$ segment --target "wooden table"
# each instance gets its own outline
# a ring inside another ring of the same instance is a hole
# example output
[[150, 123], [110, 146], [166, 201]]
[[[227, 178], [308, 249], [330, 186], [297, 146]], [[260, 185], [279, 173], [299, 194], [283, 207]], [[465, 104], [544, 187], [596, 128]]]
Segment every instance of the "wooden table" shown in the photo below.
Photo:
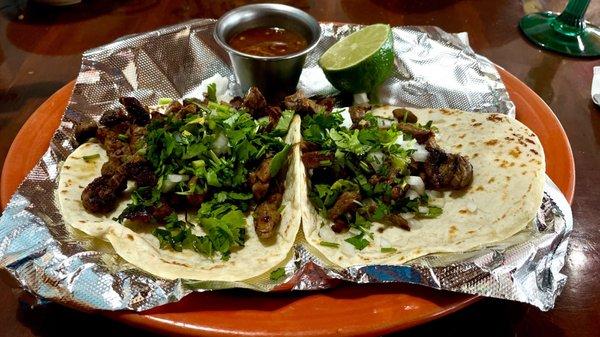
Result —
[[[592, 67], [600, 65], [600, 60], [573, 59], [540, 50], [525, 40], [518, 30], [517, 23], [524, 13], [542, 9], [561, 10], [566, 1], [512, 0], [481, 1], [437, 0], [421, 1], [347, 0], [337, 1], [302, 0], [286, 2], [309, 12], [318, 19], [366, 24], [384, 22], [394, 25], [436, 25], [449, 32], [468, 31], [472, 47], [524, 81], [546, 101], [558, 116], [571, 140], [577, 168], [577, 183], [573, 209], [576, 223], [564, 272], [569, 276], [567, 285], [552, 311], [544, 313], [530, 306], [496, 300], [484, 299], [464, 310], [433, 322], [398, 334], [402, 336], [436, 335], [449, 336], [597, 336], [600, 329], [600, 283], [597, 278], [600, 271], [600, 203], [600, 109], [593, 104], [589, 96], [592, 77]], [[253, 1], [234, 0], [228, 1], [84, 0], [82, 4], [66, 7], [45, 7], [16, 0], [6, 0], [0, 7], [0, 168], [15, 134], [32, 112], [54, 92], [73, 79], [78, 72], [81, 54], [84, 50], [107, 43], [121, 36], [144, 31], [198, 17], [218, 17], [228, 10]], [[151, 335], [100, 316], [81, 313], [52, 304], [31, 309], [20, 303], [7, 286], [0, 283], [0, 336], [128, 336]], [[588, 20], [600, 25], [600, 1], [592, 1], [588, 13]]]

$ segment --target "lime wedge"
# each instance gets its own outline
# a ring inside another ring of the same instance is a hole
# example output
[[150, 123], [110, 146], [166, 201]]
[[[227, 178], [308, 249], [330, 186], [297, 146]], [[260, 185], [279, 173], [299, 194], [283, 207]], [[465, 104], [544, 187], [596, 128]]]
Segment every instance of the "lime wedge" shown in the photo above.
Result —
[[385, 24], [376, 24], [365, 27], [343, 38], [328, 49], [320, 58], [319, 63], [327, 78], [337, 90], [355, 93], [368, 92], [381, 83], [390, 76], [394, 68], [394, 59], [393, 40], [390, 26]]

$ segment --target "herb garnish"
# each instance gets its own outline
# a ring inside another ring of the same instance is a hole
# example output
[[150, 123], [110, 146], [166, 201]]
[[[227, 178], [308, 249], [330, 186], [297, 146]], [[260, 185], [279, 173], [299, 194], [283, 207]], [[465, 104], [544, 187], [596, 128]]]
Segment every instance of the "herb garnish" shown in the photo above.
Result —
[[228, 105], [216, 102], [216, 86], [211, 84], [207, 90], [206, 98], [208, 102], [187, 99], [188, 108], [195, 109], [183, 117], [177, 114], [167, 114], [158, 119], [153, 119], [147, 127], [147, 133], [140, 145], [140, 152], [150, 163], [159, 180], [154, 187], [140, 187], [133, 191], [131, 202], [118, 220], [123, 221], [125, 213], [161, 205], [161, 198], [171, 195], [187, 196], [202, 195], [204, 199], [199, 208], [186, 215], [186, 220], [180, 220], [174, 212], [166, 218], [163, 225], [154, 229], [153, 235], [158, 238], [161, 248], [175, 250], [190, 249], [209, 257], [218, 254], [224, 260], [228, 259], [232, 251], [243, 246], [246, 239], [246, 212], [250, 209], [253, 195], [247, 183], [249, 174], [266, 158], [272, 157], [270, 170], [271, 176], [275, 176], [282, 168], [290, 148], [281, 138], [285, 134], [293, 116], [293, 111], [285, 111], [274, 131], [268, 133], [261, 123], [244, 110], [237, 110]]

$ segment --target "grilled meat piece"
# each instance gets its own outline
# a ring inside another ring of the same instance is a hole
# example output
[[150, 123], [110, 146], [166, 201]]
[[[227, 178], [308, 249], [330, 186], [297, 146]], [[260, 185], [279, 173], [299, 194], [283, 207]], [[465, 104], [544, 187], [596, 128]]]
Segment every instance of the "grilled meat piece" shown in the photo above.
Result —
[[394, 116], [397, 120], [399, 122], [411, 123], [415, 123], [419, 120], [418, 119], [412, 112], [406, 109], [402, 108], [397, 108], [399, 109], [394, 109], [392, 112]]
[[268, 105], [265, 98], [257, 87], [250, 87], [243, 100], [243, 105], [249, 112], [253, 116], [262, 112], [262, 110]]
[[160, 204], [152, 209], [152, 215], [157, 221], [161, 221], [172, 213], [173, 213], [173, 209], [172, 208], [169, 204], [165, 202], [161, 202]]
[[335, 106], [336, 102], [335, 98], [331, 96], [327, 96], [323, 97], [314, 97], [313, 99], [319, 106], [323, 106], [324, 107], [326, 111], [331, 112]]
[[396, 125], [398, 125], [398, 129], [405, 133], [409, 134], [415, 139], [416, 139], [419, 144], [424, 144], [429, 139], [434, 136], [434, 133], [430, 130], [423, 129], [419, 128], [413, 124], [400, 122]]
[[155, 185], [157, 181], [156, 175], [155, 174], [150, 163], [145, 159], [140, 156], [135, 156], [128, 162], [124, 164], [124, 170], [128, 179], [135, 181], [138, 187], [146, 186], [151, 187]]
[[200, 207], [200, 206], [205, 199], [205, 194], [192, 194], [186, 196], [186, 201], [187, 205], [191, 207], [196, 208]]
[[83, 191], [81, 196], [82, 204], [87, 211], [91, 213], [107, 213], [112, 211], [116, 208], [119, 196], [123, 192], [126, 187], [126, 180], [123, 176], [117, 175], [112, 176], [101, 176], [93, 180]]
[[265, 115], [269, 117], [269, 123], [267, 127], [267, 130], [271, 130], [275, 128], [278, 122], [281, 117], [282, 113], [280, 108], [276, 106], [266, 106], [260, 114]]
[[315, 143], [309, 141], [303, 140], [301, 140], [300, 145], [300, 149], [302, 153], [307, 152], [314, 151], [318, 150], [319, 146]]
[[165, 115], [166, 115], [170, 116], [175, 114], [184, 106], [178, 101], [175, 100], [170, 103], [169, 104], [165, 110]]
[[364, 117], [366, 113], [372, 109], [371, 105], [367, 103], [362, 103], [360, 104], [351, 106], [349, 109], [349, 113], [352, 121], [353, 123], [353, 127], [361, 127], [364, 126], [358, 123], [361, 122]]
[[197, 106], [194, 104], [189, 104], [185, 105], [176, 112], [175, 113], [175, 118], [177, 119], [184, 120], [188, 115], [195, 114], [197, 111]]
[[128, 141], [124, 141], [119, 138], [119, 134], [127, 134], [125, 133], [119, 133], [107, 128], [99, 128], [97, 131], [96, 136], [101, 143], [102, 143], [103, 147], [111, 157], [119, 157], [129, 155], [131, 154], [131, 149]]
[[101, 169], [101, 175], [106, 176], [112, 176], [117, 174], [122, 175], [124, 175], [124, 171], [122, 165], [123, 165], [120, 159], [116, 157], [110, 156], [108, 161], [104, 163]]
[[90, 119], [91, 120], [85, 120], [75, 126], [74, 132], [76, 141], [80, 144], [82, 144], [89, 139], [96, 136], [96, 133], [98, 129], [96, 122]]
[[334, 154], [320, 151], [312, 151], [310, 152], [306, 152], [302, 154], [302, 161], [306, 169], [312, 169], [317, 168], [323, 166], [329, 166], [321, 164], [326, 161], [332, 161], [334, 158]]
[[102, 115], [99, 121], [100, 125], [110, 128], [122, 123], [129, 123], [129, 118], [125, 112], [120, 107], [115, 109], [107, 110]]
[[394, 200], [398, 200], [404, 197], [405, 194], [408, 190], [410, 186], [407, 184], [403, 186], [399, 185], [397, 185], [393, 186], [391, 190], [391, 199]]
[[430, 153], [424, 164], [424, 170], [426, 178], [426, 182], [429, 187], [435, 189], [447, 188], [456, 190], [464, 188], [470, 185], [473, 180], [473, 169], [471, 164], [468, 159], [458, 154], [447, 153], [439, 147], [433, 137], [425, 144], [426, 150]]
[[254, 225], [257, 236], [261, 239], [268, 239], [272, 237], [276, 234], [276, 229], [281, 221], [281, 215], [278, 209], [281, 202], [281, 194], [276, 193], [276, 195], [272, 196], [266, 201], [262, 203], [258, 206], [253, 214], [254, 220]]
[[405, 230], [410, 231], [410, 227], [408, 221], [398, 214], [388, 214], [383, 220], [393, 226], [398, 227]]
[[244, 100], [243, 98], [239, 96], [234, 96], [229, 103], [230, 106], [237, 110], [241, 109], [243, 106]]
[[343, 214], [354, 211], [358, 205], [355, 201], [360, 201], [361, 197], [360, 193], [356, 191], [348, 191], [342, 193], [338, 198], [328, 213], [330, 219], [336, 219], [342, 216]]
[[299, 91], [284, 98], [284, 105], [286, 109], [294, 110], [298, 114], [300, 115], [315, 114], [316, 112], [325, 108], [314, 101], [310, 99], [305, 97], [303, 93]]
[[154, 219], [152, 212], [153, 207], [146, 207], [142, 205], [137, 205], [141, 207], [126, 208], [119, 217], [135, 222], [144, 223], [152, 223]]
[[332, 231], [339, 234], [340, 233], [346, 232], [349, 228], [350, 227], [347, 221], [343, 219], [339, 218], [333, 220], [333, 223], [330, 228], [332, 229]]
[[139, 125], [147, 125], [150, 121], [150, 116], [149, 112], [146, 107], [143, 106], [140, 101], [133, 97], [125, 97], [127, 96], [119, 98], [119, 102], [124, 106], [130, 118], [134, 124]]
[[269, 182], [261, 182], [259, 181], [251, 185], [251, 187], [253, 194], [255, 200], [261, 200], [267, 194], [269, 187]]
[[269, 187], [269, 180], [271, 179], [270, 172], [270, 166], [272, 158], [267, 158], [260, 164], [259, 168], [255, 171], [250, 173], [248, 179], [248, 183], [251, 187], [253, 194], [255, 200], [261, 200], [265, 196], [268, 191]]

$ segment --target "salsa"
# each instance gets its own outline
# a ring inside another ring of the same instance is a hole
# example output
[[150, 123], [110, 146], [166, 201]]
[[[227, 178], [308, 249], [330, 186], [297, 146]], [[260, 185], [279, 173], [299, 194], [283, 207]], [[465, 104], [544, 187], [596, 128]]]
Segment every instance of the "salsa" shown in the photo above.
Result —
[[229, 44], [231, 47], [241, 52], [258, 56], [281, 56], [299, 52], [307, 47], [307, 41], [302, 35], [292, 30], [276, 27], [261, 27], [245, 30], [237, 34], [230, 39]]

